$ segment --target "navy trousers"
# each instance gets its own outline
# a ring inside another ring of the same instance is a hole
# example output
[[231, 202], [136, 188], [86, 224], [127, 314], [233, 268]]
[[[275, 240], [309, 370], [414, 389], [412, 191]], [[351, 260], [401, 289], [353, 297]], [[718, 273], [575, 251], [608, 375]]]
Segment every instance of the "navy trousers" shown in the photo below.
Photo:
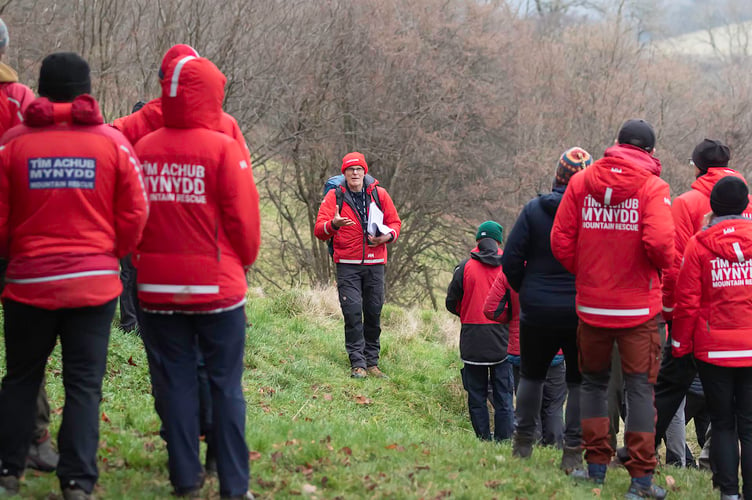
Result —
[[505, 361], [495, 365], [477, 365], [465, 363], [461, 371], [463, 385], [468, 394], [468, 405], [471, 422], [477, 437], [483, 440], [491, 440], [489, 413], [487, 403], [487, 393], [490, 382], [493, 397], [492, 401], [495, 412], [494, 417], [494, 440], [499, 441], [511, 438], [514, 428], [514, 414], [513, 399], [514, 383], [511, 362]]
[[211, 393], [213, 420], [211, 438], [216, 455], [221, 496], [244, 495], [248, 488], [249, 474], [248, 448], [245, 439], [245, 419], [246, 407], [242, 389], [243, 360], [245, 341], [245, 316], [242, 307], [233, 310], [215, 314], [165, 314], [143, 313], [143, 324], [149, 343], [153, 343], [159, 353], [160, 364], [152, 369], [158, 371], [158, 377], [152, 379], [156, 403], [163, 413], [167, 442], [170, 479], [178, 495], [200, 486], [202, 470], [199, 454], [200, 418], [198, 360], [198, 346], [203, 354]]
[[62, 348], [63, 378], [65, 402], [58, 439], [60, 457], [57, 472], [62, 487], [76, 486], [90, 493], [98, 479], [97, 454], [99, 439], [99, 407], [111, 325], [116, 305], [116, 298], [100, 306], [71, 309], [48, 310], [4, 299], [6, 361], [7, 369], [0, 392], [0, 460], [2, 464], [2, 475], [20, 476], [24, 471], [27, 452], [33, 436], [38, 394], [43, 380], [46, 362], [59, 336]]

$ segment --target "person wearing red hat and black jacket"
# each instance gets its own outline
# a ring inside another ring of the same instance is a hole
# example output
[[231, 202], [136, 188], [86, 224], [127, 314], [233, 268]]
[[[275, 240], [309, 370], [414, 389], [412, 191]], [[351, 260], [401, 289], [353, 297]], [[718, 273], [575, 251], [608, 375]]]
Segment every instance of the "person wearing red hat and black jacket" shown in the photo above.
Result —
[[[663, 315], [671, 323], [675, 299], [675, 286], [687, 241], [702, 229], [704, 216], [710, 211], [710, 196], [713, 188], [719, 180], [731, 176], [744, 180], [740, 173], [728, 167], [731, 157], [729, 148], [719, 140], [705, 139], [694, 148], [690, 164], [694, 167], [696, 179], [691, 190], [677, 197], [672, 204], [672, 214], [676, 230], [675, 243], [676, 253], [672, 267], [664, 274], [663, 289]], [[670, 356], [670, 341], [666, 346], [655, 390], [655, 404], [657, 411], [656, 434], [656, 447], [664, 437], [668, 426], [695, 378], [696, 368], [689, 358], [676, 359]], [[752, 208], [747, 208], [744, 212], [745, 217], [752, 218]]]
[[37, 397], [47, 359], [59, 338], [62, 345], [63, 381], [66, 395], [58, 441], [60, 456], [57, 472], [65, 500], [89, 498], [98, 477], [96, 456], [99, 442], [99, 407], [112, 317], [121, 288], [117, 259], [131, 252], [140, 238], [147, 216], [147, 205], [138, 160], [123, 135], [104, 124], [97, 102], [89, 94], [91, 88], [88, 63], [76, 53], [49, 54], [42, 62], [39, 79], [39, 97], [26, 110], [24, 124], [5, 133], [0, 150], [0, 255], [9, 259], [3, 296], [7, 371], [0, 392], [0, 486], [8, 492], [17, 492], [31, 436]]
[[[484, 313], [484, 306], [492, 286], [501, 271], [501, 245], [503, 237], [503, 227], [495, 221], [486, 221], [479, 226], [476, 235], [476, 246], [470, 253], [470, 257], [456, 266], [446, 295], [446, 307], [449, 312], [460, 317], [461, 325], [459, 348], [464, 365], [461, 371], [463, 385], [468, 394], [468, 407], [472, 425], [477, 437], [483, 440], [491, 440], [487, 395], [489, 384], [492, 389], [492, 400], [495, 411], [493, 440], [498, 441], [510, 439], [514, 428], [514, 409], [513, 405], [514, 383], [511, 365], [507, 358], [507, 348], [509, 340], [509, 327], [489, 318]], [[503, 304], [498, 309], [505, 309]]]
[[[319, 208], [313, 234], [323, 242], [333, 238], [333, 257], [336, 267], [337, 287], [344, 320], [345, 342], [353, 378], [363, 378], [369, 375], [376, 377], [385, 377], [378, 365], [380, 350], [380, 315], [384, 300], [384, 280], [387, 257], [387, 244], [393, 242], [398, 238], [401, 227], [401, 221], [390, 195], [375, 179], [367, 178], [368, 166], [363, 155], [358, 152], [351, 152], [344, 156], [341, 169], [346, 181], [327, 193]], [[369, 216], [375, 208], [383, 213], [383, 224], [376, 230], [368, 231]], [[343, 201], [340, 209], [337, 200], [339, 195]]]
[[566, 382], [569, 396], [567, 406], [565, 440], [560, 468], [569, 473], [582, 463], [580, 412], [579, 406], [581, 377], [578, 367], [578, 355], [576, 335], [578, 321], [575, 309], [575, 277], [554, 258], [551, 250], [550, 237], [555, 215], [572, 176], [592, 163], [592, 155], [577, 146], [564, 152], [558, 161], [551, 193], [537, 197], [526, 204], [511, 231], [502, 257], [504, 272], [511, 286], [520, 294], [521, 310], [520, 330], [521, 374], [517, 397], [517, 427], [514, 438], [513, 455], [524, 458], [532, 454], [536, 417], [540, 414], [546, 378], [552, 361], [559, 350], [563, 349], [566, 365]]
[[709, 224], [688, 240], [677, 283], [671, 342], [674, 358], [682, 359], [694, 356], [703, 386], [711, 420], [713, 484], [720, 489], [721, 500], [740, 499], [738, 476], [741, 444], [741, 465], [744, 498], [752, 498], [752, 281], [750, 273], [752, 266], [752, 222], [743, 215], [749, 204], [749, 191], [743, 179], [730, 175], [718, 180], [710, 194], [711, 218]]
[[572, 473], [573, 477], [602, 483], [614, 452], [609, 442], [609, 422], [606, 398], [613, 343], [618, 345], [626, 387], [628, 413], [624, 432], [630, 459], [624, 464], [632, 479], [626, 498], [664, 498], [667, 492], [652, 481], [656, 462], [654, 442], [655, 420], [653, 390], [660, 360], [661, 340], [658, 321], [661, 306], [660, 271], [670, 266], [674, 256], [674, 228], [670, 213], [669, 185], [659, 177], [662, 165], [654, 156], [655, 134], [651, 126], [643, 120], [629, 120], [620, 129], [616, 144], [605, 151], [604, 157], [571, 179], [556, 214], [550, 240], [553, 254], [576, 279], [576, 309], [579, 317], [578, 338], [580, 369], [582, 374], [581, 405], [582, 430], [587, 470], [578, 469]]
[[161, 376], [166, 386], [153, 391], [164, 407], [170, 479], [177, 495], [196, 495], [202, 485], [204, 476], [199, 458], [199, 419], [184, 416], [199, 414], [199, 402], [197, 345], [203, 353], [211, 388], [213, 419], [212, 437], [216, 455], [221, 498], [253, 498], [248, 490], [249, 470], [248, 450], [245, 438], [246, 411], [241, 381], [245, 348], [246, 269], [255, 261], [260, 245], [259, 198], [252, 171], [238, 142], [217, 130], [223, 115], [222, 106], [226, 78], [208, 59], [187, 55], [171, 65], [162, 82], [162, 109], [165, 126], [143, 138], [135, 145], [142, 162], [151, 211], [143, 236], [134, 255], [144, 332], [156, 346], [161, 358]]

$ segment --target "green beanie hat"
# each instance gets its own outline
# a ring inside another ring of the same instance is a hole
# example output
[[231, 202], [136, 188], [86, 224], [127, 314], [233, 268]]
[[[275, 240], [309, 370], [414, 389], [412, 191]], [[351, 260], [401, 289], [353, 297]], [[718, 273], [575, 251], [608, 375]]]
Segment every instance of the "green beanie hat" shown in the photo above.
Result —
[[476, 241], [477, 241], [483, 238], [490, 238], [496, 241], [500, 244], [502, 244], [503, 238], [503, 227], [498, 223], [494, 221], [484, 221], [478, 228], [476, 235]]

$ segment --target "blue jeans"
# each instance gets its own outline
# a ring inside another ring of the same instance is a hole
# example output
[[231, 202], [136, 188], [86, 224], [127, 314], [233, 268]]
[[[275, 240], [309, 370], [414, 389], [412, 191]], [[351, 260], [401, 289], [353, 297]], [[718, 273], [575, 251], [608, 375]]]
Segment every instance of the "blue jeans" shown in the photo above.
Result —
[[494, 409], [494, 440], [499, 441], [511, 438], [514, 427], [514, 416], [513, 399], [514, 383], [511, 363], [505, 361], [495, 365], [475, 365], [466, 363], [461, 371], [463, 384], [468, 394], [468, 406], [472, 425], [477, 437], [484, 440], [491, 440], [489, 411], [487, 405], [487, 392], [490, 382], [492, 389], [492, 401]]
[[197, 315], [144, 313], [143, 322], [150, 342], [154, 342], [161, 358], [161, 372], [153, 383], [159, 382], [164, 387], [154, 387], [155, 398], [162, 399], [156, 403], [164, 412], [170, 479], [177, 493], [188, 492], [200, 485], [202, 470], [199, 454], [200, 412], [198, 378], [198, 346], [203, 354], [210, 386], [213, 414], [213, 426], [211, 438], [216, 454], [221, 496], [244, 495], [248, 488], [249, 474], [248, 450], [245, 438], [245, 418], [246, 408], [241, 383], [245, 338], [245, 317], [242, 307], [221, 313]]

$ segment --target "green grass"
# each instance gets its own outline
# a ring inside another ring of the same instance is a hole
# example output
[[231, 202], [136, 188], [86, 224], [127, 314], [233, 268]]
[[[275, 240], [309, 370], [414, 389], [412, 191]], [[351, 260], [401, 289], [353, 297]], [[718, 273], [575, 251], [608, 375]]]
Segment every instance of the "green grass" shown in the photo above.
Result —
[[[536, 449], [530, 461], [512, 459], [510, 445], [480, 442], [475, 438], [467, 416], [464, 393], [459, 382], [460, 363], [455, 346], [449, 344], [441, 330], [447, 315], [436, 312], [412, 312], [390, 307], [385, 309], [381, 368], [391, 377], [387, 379], [350, 380], [341, 322], [331, 310], [326, 315], [305, 300], [303, 292], [288, 292], [272, 298], [252, 298], [247, 310], [252, 327], [248, 329], [244, 386], [247, 402], [247, 439], [251, 453], [251, 489], [258, 498], [369, 498], [553, 499], [622, 498], [630, 480], [624, 469], [611, 470], [602, 492], [586, 486], [578, 486], [557, 470], [559, 452], [552, 449]], [[96, 493], [99, 498], [169, 498], [171, 490], [167, 476], [165, 446], [157, 434], [159, 425], [150, 395], [147, 365], [140, 339], [113, 328], [101, 413], [100, 480]], [[708, 474], [664, 467], [656, 480], [665, 486], [665, 475], [674, 476], [677, 490], [673, 498], [704, 499], [713, 495]], [[58, 347], [48, 364], [48, 385], [53, 413], [53, 434], [59, 425], [62, 390]], [[24, 498], [45, 498], [59, 491], [55, 476], [28, 472], [22, 487]], [[218, 483], [212, 478], [204, 488], [205, 498], [217, 498]]]

